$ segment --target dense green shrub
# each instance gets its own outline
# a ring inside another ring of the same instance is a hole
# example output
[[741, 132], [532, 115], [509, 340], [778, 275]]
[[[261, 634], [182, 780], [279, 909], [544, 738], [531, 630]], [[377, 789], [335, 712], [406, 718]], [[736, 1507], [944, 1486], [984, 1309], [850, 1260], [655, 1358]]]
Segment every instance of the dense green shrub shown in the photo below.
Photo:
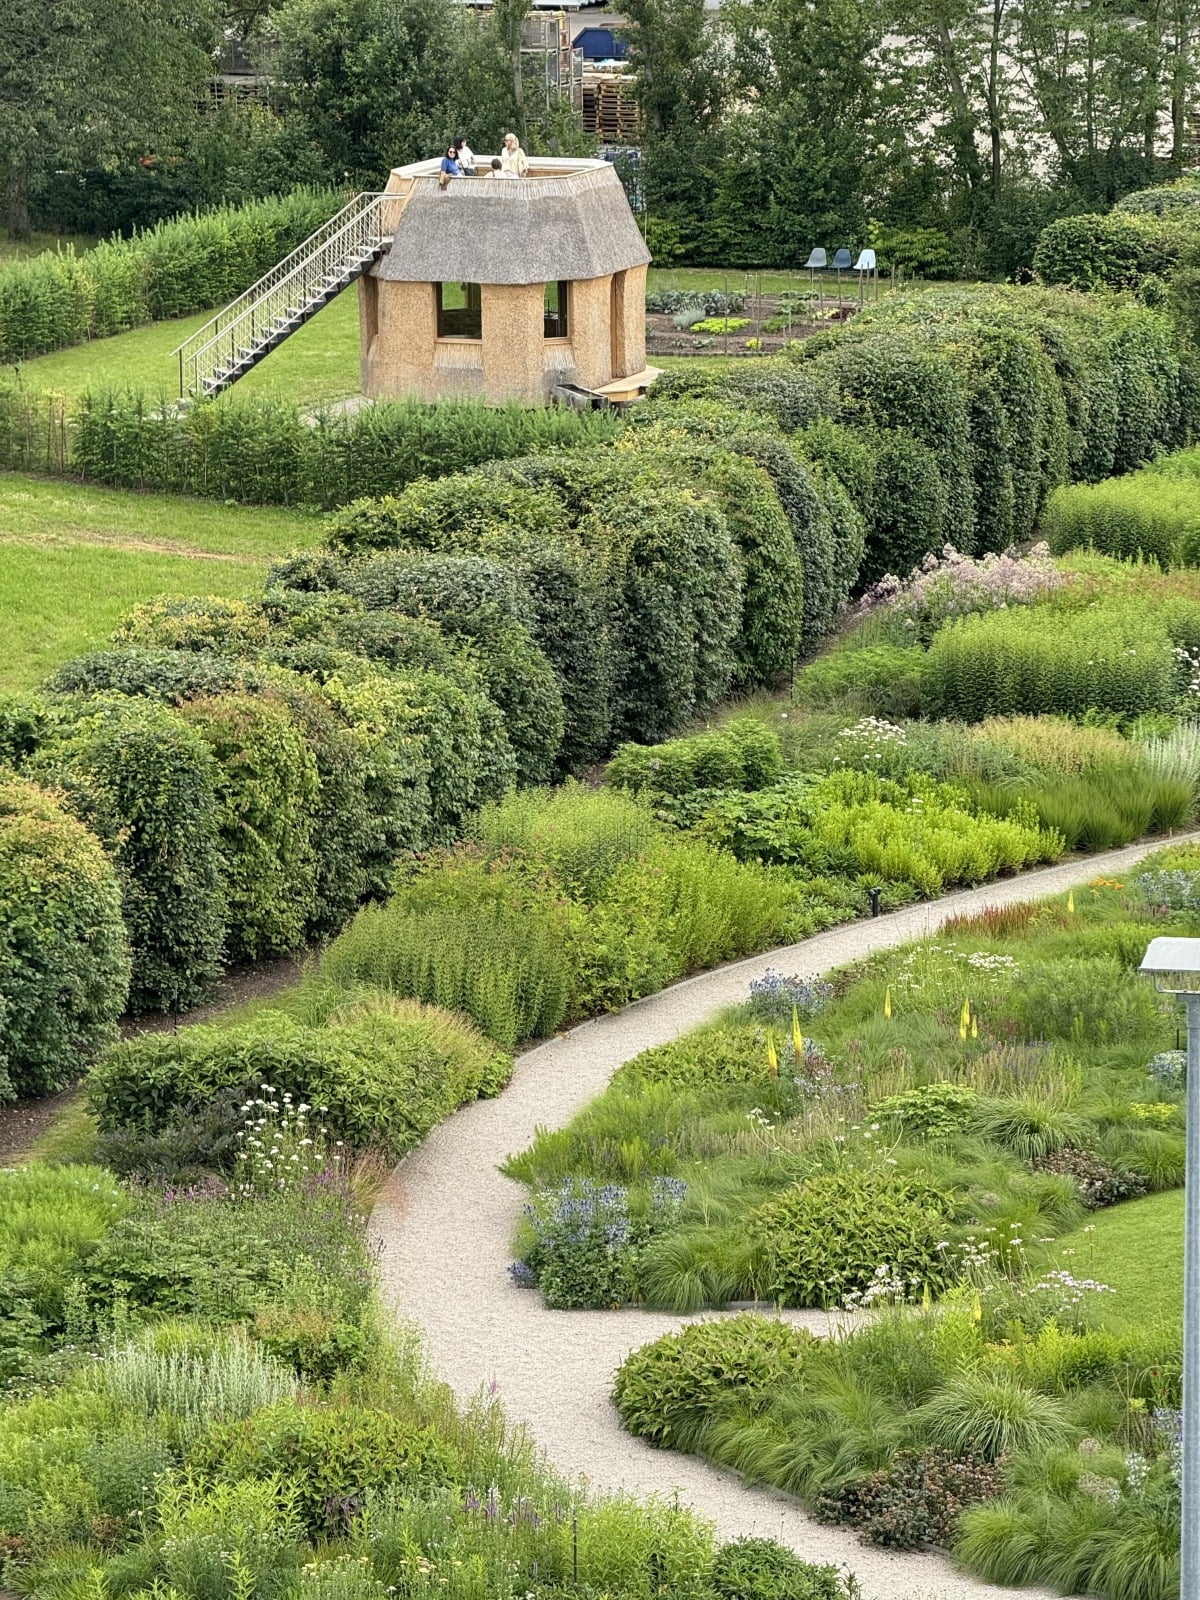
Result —
[[720, 1546], [715, 1554], [709, 1579], [719, 1600], [742, 1600], [750, 1594], [757, 1600], [841, 1600], [846, 1593], [841, 1573], [835, 1565], [817, 1565], [803, 1560], [787, 1547], [771, 1539], [747, 1536]]
[[614, 608], [614, 645], [619, 666], [613, 692], [613, 733], [620, 738], [650, 741], [666, 736], [682, 721], [715, 705], [727, 693], [735, 671], [734, 650], [742, 620], [742, 589], [736, 550], [726, 521], [717, 510], [683, 490], [640, 482], [623, 487], [580, 520], [580, 540], [593, 558], [611, 573]]
[[1145, 712], [1170, 709], [1174, 702], [1176, 675], [1171, 642], [1157, 617], [1126, 604], [1066, 613], [1042, 607], [973, 616], [952, 622], [936, 635], [926, 658], [921, 679], [924, 702], [930, 714], [970, 722], [1008, 713], [1085, 715], [1091, 708], [1134, 718]]
[[215, 794], [216, 767], [205, 741], [177, 713], [148, 701], [109, 695], [47, 702], [32, 709], [35, 746], [26, 757], [1, 735], [7, 757], [32, 779], [61, 790], [67, 807], [99, 837], [115, 864], [121, 883], [121, 910], [130, 942], [133, 970], [128, 1004], [135, 1011], [185, 1010], [202, 999], [220, 971], [226, 924], [226, 906]]
[[792, 666], [801, 646], [804, 619], [803, 598], [805, 576], [801, 551], [770, 474], [744, 455], [689, 440], [683, 441], [659, 430], [642, 428], [623, 444], [623, 449], [635, 444], [662, 478], [712, 500], [721, 510], [741, 557], [743, 584], [741, 628], [735, 647], [738, 682], [744, 685], [768, 684]]
[[1059, 218], [1041, 231], [1032, 267], [1041, 281], [1050, 285], [1063, 285], [1079, 289], [1137, 289], [1147, 275], [1168, 276], [1179, 260], [1187, 233], [1169, 221], [1148, 213], [1121, 208], [1107, 215], [1088, 214]]
[[[919, 458], [921, 479], [939, 478], [941, 523], [921, 550], [940, 547], [943, 527], [953, 530], [956, 546], [968, 553], [973, 547], [975, 524], [975, 493], [973, 484], [968, 397], [964, 378], [916, 331], [876, 328], [865, 324], [812, 357], [812, 365], [832, 382], [839, 396], [836, 420], [860, 427], [869, 425], [885, 435], [897, 429], [925, 450], [918, 455], [910, 444], [885, 474], [910, 493]], [[903, 525], [903, 538], [916, 546], [928, 533], [910, 516]], [[876, 488], [877, 512], [888, 510], [887, 494]], [[930, 489], [922, 487], [918, 502], [922, 507], [933, 506]]]
[[68, 661], [46, 680], [45, 688], [52, 693], [142, 695], [172, 703], [197, 695], [215, 695], [233, 690], [261, 688], [266, 679], [256, 664], [231, 654], [209, 653], [182, 647], [170, 648], [146, 644], [92, 652]]
[[409, 670], [402, 674], [365, 670], [358, 665], [327, 678], [321, 688], [364, 745], [376, 769], [371, 787], [376, 815], [386, 815], [399, 797], [407, 797], [397, 816], [396, 843], [410, 850], [431, 842], [448, 842], [461, 834], [467, 817], [480, 805], [508, 791], [515, 779], [515, 760], [499, 712], [471, 675], [456, 675], [456, 682], [438, 672]]
[[419, 481], [397, 496], [353, 502], [328, 521], [326, 540], [333, 549], [349, 553], [400, 547], [485, 556], [518, 575], [532, 605], [521, 615], [558, 674], [564, 705], [563, 766], [571, 771], [603, 754], [611, 720], [612, 656], [603, 582], [568, 529], [565, 507], [549, 487], [535, 488], [485, 475], [463, 473], [436, 481]]
[[11, 363], [90, 338], [107, 336], [148, 321], [180, 317], [230, 301], [306, 238], [338, 208], [338, 197], [330, 191], [298, 190], [286, 195], [175, 219], [127, 239], [112, 239], [78, 255], [71, 248], [10, 262], [0, 269], [0, 362]]
[[446, 638], [471, 644], [473, 664], [490, 699], [500, 709], [521, 782], [546, 781], [554, 767], [564, 727], [563, 701], [556, 672], [531, 638], [527, 624], [533, 620], [532, 601], [518, 574], [499, 561], [468, 555], [396, 551], [369, 555], [347, 563], [333, 558], [296, 558], [273, 566], [268, 578], [275, 594], [295, 585], [344, 591], [370, 610], [394, 610], [437, 624]]
[[317, 764], [296, 722], [281, 699], [272, 696], [225, 695], [190, 699], [179, 712], [209, 747], [216, 763], [215, 789], [228, 907], [227, 951], [233, 961], [285, 954], [298, 947], [316, 910], [316, 859], [312, 841], [320, 791]]
[[759, 789], [779, 778], [782, 768], [782, 755], [778, 734], [755, 718], [736, 718], [712, 731], [650, 746], [624, 745], [607, 765], [604, 778], [611, 786], [634, 793], [683, 795], [702, 788]]
[[767, 1201], [750, 1219], [760, 1252], [765, 1293], [782, 1305], [830, 1307], [845, 1304], [878, 1282], [880, 1267], [899, 1298], [918, 1298], [927, 1287], [935, 1290], [946, 1282], [948, 1268], [937, 1245], [945, 1222], [946, 1198], [931, 1186], [886, 1174], [848, 1169], [812, 1177]]
[[[377, 402], [351, 414], [339, 413], [312, 426], [295, 404], [272, 394], [232, 394], [178, 413], [162, 407], [161, 396], [130, 390], [101, 390], [84, 394], [70, 410], [66, 423], [69, 468], [75, 475], [104, 484], [270, 504], [302, 504], [329, 509], [363, 496], [390, 494], [421, 477], [436, 477], [531, 450], [606, 442], [620, 430], [614, 414], [561, 408], [490, 407], [476, 402]], [[5, 466], [15, 457], [57, 471], [43, 440], [40, 454], [27, 429], [40, 429], [41, 418], [13, 400], [0, 431]]]
[[618, 1369], [613, 1394], [623, 1425], [633, 1434], [663, 1448], [696, 1449], [709, 1411], [724, 1396], [754, 1403], [755, 1398], [800, 1375], [814, 1339], [807, 1331], [761, 1315], [745, 1313], [724, 1319], [696, 1322], [632, 1352]]
[[30, 783], [14, 779], [0, 782], [0, 1098], [49, 1094], [75, 1078], [116, 1036], [115, 1022], [124, 1009], [130, 978], [128, 943], [120, 912], [120, 888], [115, 872], [98, 841], [49, 794]]
[[102, 1131], [158, 1133], [228, 1089], [246, 1093], [266, 1084], [320, 1108], [329, 1125], [357, 1149], [374, 1145], [395, 1156], [416, 1144], [432, 1126], [469, 1098], [499, 1092], [512, 1063], [463, 1019], [413, 1001], [367, 992], [337, 996], [332, 1007], [322, 1007], [321, 1026], [301, 1023], [282, 1013], [265, 1012], [251, 1023], [235, 1026], [203, 1025], [170, 1034], [147, 1033], [120, 1045], [90, 1071], [87, 1096]]
[[248, 1479], [271, 1480], [282, 1471], [295, 1488], [297, 1509], [308, 1533], [314, 1539], [341, 1532], [360, 1515], [368, 1494], [399, 1487], [414, 1493], [454, 1481], [460, 1469], [452, 1447], [428, 1428], [416, 1428], [408, 1420], [387, 1411], [355, 1406], [322, 1407], [285, 1402], [259, 1411], [245, 1420], [217, 1425], [199, 1440], [188, 1455], [187, 1467], [206, 1483], [238, 1483]]

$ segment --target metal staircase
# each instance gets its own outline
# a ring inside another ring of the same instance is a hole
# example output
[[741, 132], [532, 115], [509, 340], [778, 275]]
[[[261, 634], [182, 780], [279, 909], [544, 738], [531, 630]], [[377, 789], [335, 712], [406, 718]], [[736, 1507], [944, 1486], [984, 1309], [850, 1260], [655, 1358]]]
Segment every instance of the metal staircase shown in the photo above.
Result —
[[410, 185], [403, 190], [385, 193], [362, 192], [249, 289], [177, 348], [181, 399], [213, 397], [227, 389], [374, 264], [390, 246], [399, 216], [407, 202]]

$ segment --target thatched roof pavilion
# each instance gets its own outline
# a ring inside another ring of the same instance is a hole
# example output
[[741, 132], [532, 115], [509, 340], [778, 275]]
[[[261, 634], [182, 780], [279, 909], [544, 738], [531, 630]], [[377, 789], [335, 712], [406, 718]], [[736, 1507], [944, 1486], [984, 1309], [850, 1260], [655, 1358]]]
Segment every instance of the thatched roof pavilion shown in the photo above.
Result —
[[[400, 201], [391, 247], [360, 282], [363, 388], [369, 394], [408, 394], [428, 398], [465, 396], [543, 404], [559, 387], [636, 392], [645, 385], [645, 280], [650, 258], [614, 167], [603, 160], [531, 159], [527, 178], [462, 177], [440, 187], [437, 160], [394, 169], [387, 187]], [[478, 172], [488, 172], [491, 158], [479, 157]]]

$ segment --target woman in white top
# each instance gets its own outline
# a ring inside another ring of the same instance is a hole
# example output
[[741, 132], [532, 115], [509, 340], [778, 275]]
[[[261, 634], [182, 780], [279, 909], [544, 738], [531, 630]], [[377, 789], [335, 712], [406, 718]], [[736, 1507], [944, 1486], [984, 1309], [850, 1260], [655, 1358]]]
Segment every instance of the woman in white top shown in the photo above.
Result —
[[507, 133], [504, 137], [503, 146], [500, 158], [503, 170], [518, 177], [525, 177], [528, 172], [528, 161], [515, 134]]

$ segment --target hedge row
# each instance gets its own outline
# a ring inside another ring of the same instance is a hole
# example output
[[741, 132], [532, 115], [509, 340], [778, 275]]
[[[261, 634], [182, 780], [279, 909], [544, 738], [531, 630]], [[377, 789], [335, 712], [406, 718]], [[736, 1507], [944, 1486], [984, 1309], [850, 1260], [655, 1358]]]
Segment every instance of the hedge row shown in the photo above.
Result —
[[1181, 264], [1200, 262], [1200, 183], [1193, 177], [1127, 195], [1108, 214], [1087, 214], [1061, 218], [1049, 224], [1040, 235], [1032, 264], [1041, 282], [1083, 289], [1141, 290], [1148, 279], [1167, 279]]
[[308, 505], [330, 510], [360, 496], [392, 493], [413, 481], [528, 452], [605, 442], [620, 430], [615, 414], [561, 409], [495, 408], [472, 402], [379, 402], [352, 413], [308, 418], [296, 405], [269, 395], [233, 394], [179, 414], [165, 397], [130, 390], [90, 392], [74, 401], [33, 393], [12, 382], [0, 384], [0, 468], [63, 474], [114, 487], [152, 490], [263, 504]]
[[0, 267], [0, 363], [12, 363], [90, 339], [107, 336], [155, 320], [181, 317], [224, 304], [239, 295], [336, 212], [341, 199], [333, 190], [300, 190], [281, 196], [174, 219], [127, 239], [115, 238], [79, 255], [72, 249], [49, 251]]
[[121, 1013], [129, 984], [130, 964], [116, 876], [98, 841], [47, 792], [24, 780], [0, 780], [0, 1101], [53, 1092], [78, 1074], [95, 1054], [116, 1039], [115, 1017]]
[[1048, 495], [1063, 482], [1100, 480], [1186, 443], [1200, 431], [1200, 381], [1190, 361], [1177, 351], [1170, 319], [1143, 306], [1116, 306], [1073, 293], [989, 287], [896, 294], [861, 313], [848, 328], [810, 340], [793, 356], [737, 369], [676, 370], [661, 380], [639, 421], [722, 430], [732, 427], [728, 408], [771, 419], [806, 460], [841, 482], [866, 525], [866, 552], [858, 582], [907, 570], [949, 540], [960, 550], [997, 550], [1030, 537]]
[[[106, 649], [65, 664], [39, 695], [0, 705], [0, 762], [56, 789], [105, 846], [118, 876], [133, 960], [132, 1009], [184, 1011], [198, 1001], [227, 962], [279, 956], [340, 927], [360, 902], [386, 893], [396, 858], [457, 840], [478, 808], [518, 784], [535, 786], [605, 755], [617, 739], [655, 740], [719, 701], [736, 681], [763, 682], [796, 650], [802, 574], [788, 522], [766, 472], [744, 457], [714, 448], [703, 452], [694, 492], [662, 480], [658, 451], [534, 457], [413, 487], [396, 498], [355, 504], [329, 522], [329, 547], [277, 562], [261, 595], [246, 600], [163, 598], [134, 608]], [[742, 632], [742, 593], [751, 580], [772, 629], [747, 644]]]

